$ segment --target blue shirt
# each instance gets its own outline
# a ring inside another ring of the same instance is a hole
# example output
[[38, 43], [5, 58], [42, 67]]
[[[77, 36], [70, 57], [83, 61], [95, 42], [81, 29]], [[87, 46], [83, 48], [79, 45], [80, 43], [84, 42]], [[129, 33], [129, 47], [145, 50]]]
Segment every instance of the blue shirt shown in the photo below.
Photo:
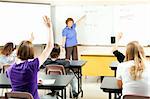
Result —
[[70, 47], [78, 45], [77, 44], [77, 36], [75, 28], [76, 28], [76, 24], [72, 24], [74, 25], [70, 28], [67, 26], [63, 29], [62, 33], [63, 34], [61, 35], [66, 37], [65, 47]]
[[12, 91], [16, 91], [27, 92], [31, 93], [34, 98], [35, 99], [39, 99], [38, 91], [37, 78], [37, 74], [39, 70], [39, 62], [38, 58], [35, 59], [31, 61], [28, 61], [28, 60], [22, 63], [17, 64], [15, 63], [8, 68], [7, 71], [7, 75], [10, 80], [12, 89]]

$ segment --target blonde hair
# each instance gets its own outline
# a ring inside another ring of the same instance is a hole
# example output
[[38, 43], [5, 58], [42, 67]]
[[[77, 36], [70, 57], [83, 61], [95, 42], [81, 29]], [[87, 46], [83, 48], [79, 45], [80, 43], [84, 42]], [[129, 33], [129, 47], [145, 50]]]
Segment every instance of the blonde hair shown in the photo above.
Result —
[[134, 42], [130, 42], [127, 46], [126, 53], [126, 61], [133, 60], [134, 60], [134, 64], [130, 69], [130, 74], [132, 79], [134, 80], [138, 80], [142, 78], [142, 76], [141, 78], [144, 68], [144, 57], [145, 59], [144, 51], [143, 47], [137, 42], [133, 41]]

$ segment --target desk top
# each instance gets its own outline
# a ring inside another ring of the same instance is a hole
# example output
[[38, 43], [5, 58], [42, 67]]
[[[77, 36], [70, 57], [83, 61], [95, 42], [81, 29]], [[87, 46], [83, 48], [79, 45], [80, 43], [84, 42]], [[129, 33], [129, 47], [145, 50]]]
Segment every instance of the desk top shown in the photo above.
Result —
[[109, 91], [114, 92], [121, 92], [122, 89], [119, 89], [118, 85], [117, 84], [117, 79], [114, 77], [104, 77], [104, 79], [103, 80], [100, 88], [103, 89], [104, 92], [111, 92]]
[[119, 63], [119, 62], [115, 61], [113, 62], [108, 66], [112, 69], [110, 70], [115, 70], [116, 72], [117, 68], [117, 67]]
[[11, 88], [11, 86], [9, 80], [6, 76], [6, 74], [0, 74], [0, 88]]
[[86, 64], [87, 61], [81, 60], [71, 60], [70, 63], [70, 67], [81, 67]]
[[[71, 82], [74, 77], [74, 75], [51, 75], [41, 74], [37, 77], [44, 79], [55, 79], [55, 83], [50, 85], [48, 85], [38, 84], [38, 88], [41, 89], [60, 89], [65, 87]], [[11, 88], [11, 86], [9, 80], [6, 76], [6, 74], [0, 74], [0, 88]]]
[[118, 61], [115, 61], [113, 62], [108, 66], [111, 67], [116, 67], [116, 69], [119, 63]]
[[56, 88], [57, 89], [62, 87], [66, 87], [72, 80], [74, 77], [74, 75], [45, 75], [47, 74], [41, 75], [40, 73], [39, 78], [46, 79], [55, 79], [55, 83], [50, 85], [46, 85], [40, 84], [38, 86], [39, 89], [50, 89], [47, 87], [52, 87], [50, 88], [55, 87], [52, 89]]

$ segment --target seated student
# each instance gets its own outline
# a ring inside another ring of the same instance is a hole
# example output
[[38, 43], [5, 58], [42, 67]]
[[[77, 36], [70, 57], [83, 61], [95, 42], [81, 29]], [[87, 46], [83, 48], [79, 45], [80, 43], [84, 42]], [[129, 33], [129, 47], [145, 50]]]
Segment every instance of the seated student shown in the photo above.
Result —
[[16, 48], [16, 44], [15, 46], [12, 42], [9, 42], [5, 44], [0, 53], [0, 69], [1, 69], [3, 65], [8, 65], [14, 63], [16, 55], [13, 53]]
[[126, 52], [125, 62], [119, 64], [117, 70], [117, 75], [116, 77], [118, 81], [118, 84], [119, 88], [123, 88], [123, 95], [136, 95], [149, 96], [150, 98], [150, 90], [149, 92], [150, 86], [150, 77], [149, 73], [150, 69], [150, 62], [146, 61], [145, 58], [144, 51], [142, 47], [139, 43], [131, 42], [127, 45]]
[[9, 69], [8, 69], [6, 73], [7, 73], [8, 78], [10, 79], [12, 90], [13, 91], [29, 92], [30, 93], [33, 95], [34, 99], [39, 99], [38, 90], [37, 79], [37, 75], [39, 70], [39, 66], [42, 65], [47, 58], [51, 51], [53, 47], [53, 38], [52, 27], [49, 18], [46, 16], [43, 17], [45, 24], [48, 28], [49, 32], [48, 41], [46, 46], [42, 53], [39, 57], [35, 58], [34, 57], [34, 51], [33, 44], [29, 41], [22, 41], [19, 46], [17, 50], [17, 59], [15, 63], [11, 65]]
[[14, 62], [15, 60], [15, 58], [16, 54], [15, 56], [13, 52], [16, 48], [16, 44], [15, 46], [12, 42], [7, 42], [9, 43], [6, 43], [1, 51], [0, 56], [0, 63], [6, 64], [10, 64]]
[[[59, 65], [62, 65], [66, 67], [70, 65], [70, 62], [64, 59], [59, 59], [60, 51], [60, 46], [58, 44], [54, 44], [54, 48], [53, 48], [51, 53], [50, 54], [50, 58], [47, 59], [41, 67], [41, 68], [45, 68], [47, 64], [48, 65], [53, 64]], [[78, 95], [76, 91], [77, 87], [76, 81], [77, 83], [76, 79], [75, 77], [71, 83], [73, 96], [75, 97], [79, 96]], [[67, 71], [68, 74], [72, 74], [72, 72], [71, 71]]]
[[50, 57], [48, 58], [47, 59], [41, 66], [40, 69], [43, 69], [47, 66], [46, 65], [54, 64], [58, 65], [62, 65], [66, 67], [70, 65], [70, 62], [64, 59], [60, 59], [59, 57], [60, 53], [60, 46], [58, 44], [54, 44], [54, 49], [53, 47], [51, 54], [50, 52]]

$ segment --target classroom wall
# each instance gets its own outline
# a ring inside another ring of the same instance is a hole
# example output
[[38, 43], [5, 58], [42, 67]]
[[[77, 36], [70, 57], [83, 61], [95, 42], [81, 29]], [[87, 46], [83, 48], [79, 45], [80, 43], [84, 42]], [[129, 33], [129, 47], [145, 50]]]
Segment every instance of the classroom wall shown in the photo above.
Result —
[[[78, 49], [79, 55], [79, 59], [87, 60], [90, 62], [88, 63], [83, 68], [83, 75], [102, 76], [106, 75], [109, 76], [113, 75], [113, 70], [112, 72], [108, 66], [111, 61], [116, 60], [113, 56], [112, 58], [112, 50], [111, 46], [79, 46]], [[54, 32], [56, 32], [56, 27], [58, 24], [55, 20], [55, 6], [60, 5], [81, 5], [85, 4], [89, 5], [93, 4], [92, 5], [116, 4], [127, 4], [146, 3], [150, 3], [150, 0], [0, 0], [3, 1], [11, 1], [24, 2], [28, 2], [45, 3], [51, 3], [52, 7], [52, 11], [51, 13], [53, 18]], [[43, 45], [36, 45], [35, 48], [35, 56], [39, 56], [43, 50], [44, 49]], [[150, 56], [150, 47], [145, 47], [144, 50], [145, 48], [146, 55]], [[60, 49], [62, 50], [61, 57], [62, 58], [64, 58], [65, 54], [65, 53], [64, 49]], [[125, 51], [125, 47], [119, 47], [119, 50], [124, 53]], [[96, 70], [98, 71], [94, 72], [96, 68]], [[100, 56], [103, 55], [105, 56]], [[108, 57], [103, 57], [106, 56]], [[94, 64], [97, 63], [99, 64]], [[56, 34], [55, 36], [57, 36]], [[98, 56], [95, 56], [96, 55]]]
[[25, 2], [29, 2], [44, 3], [51, 3], [53, 5], [80, 5], [84, 4], [88, 5], [95, 4], [93, 5], [108, 4], [131, 4], [135, 3], [133, 4], [142, 3], [150, 3], [150, 0], [0, 0], [3, 1], [10, 1]]

